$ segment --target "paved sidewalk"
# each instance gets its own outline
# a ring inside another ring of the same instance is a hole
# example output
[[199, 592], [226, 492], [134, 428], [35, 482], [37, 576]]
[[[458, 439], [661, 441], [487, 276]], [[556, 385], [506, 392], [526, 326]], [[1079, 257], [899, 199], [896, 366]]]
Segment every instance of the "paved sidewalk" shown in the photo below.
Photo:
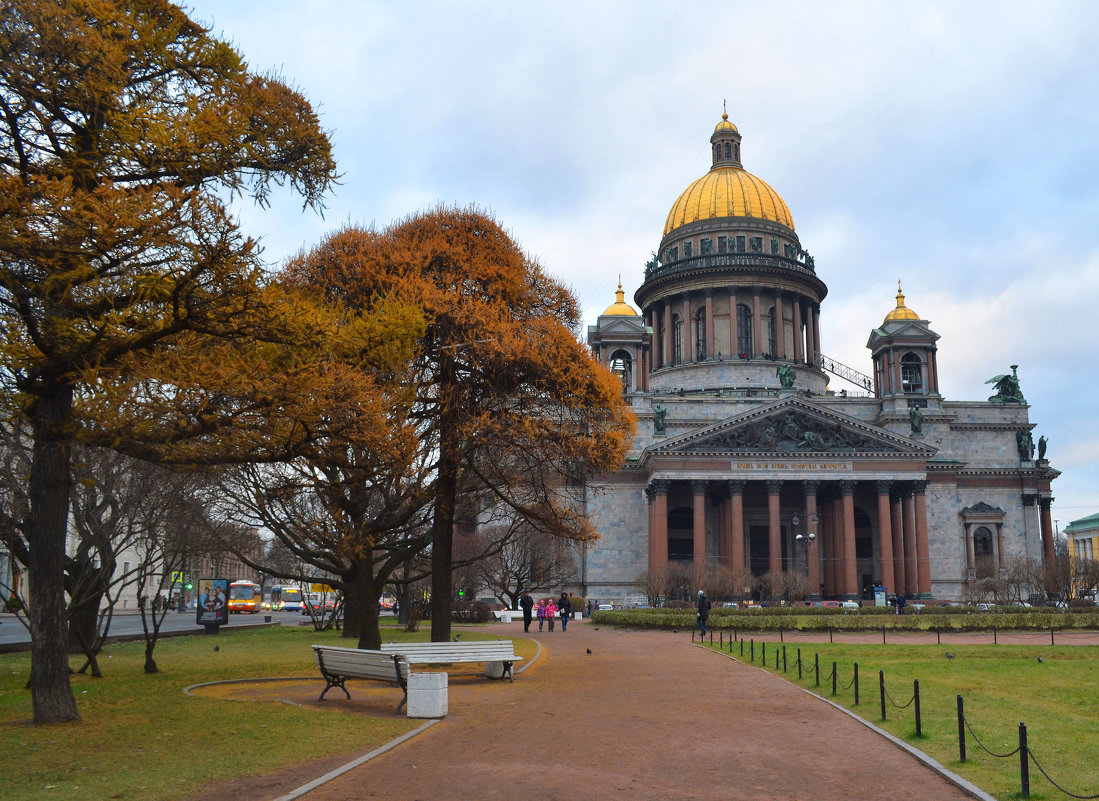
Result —
[[[581, 800], [626, 799], [641, 801], [743, 799], [835, 801], [951, 801], [970, 797], [893, 744], [823, 701], [816, 700], [785, 681], [689, 643], [689, 632], [624, 632], [574, 621], [567, 632], [531, 632], [543, 645], [543, 655], [512, 684], [463, 677], [450, 684], [449, 716], [412, 739], [303, 796], [308, 801], [343, 801], [378, 798], [393, 801]], [[522, 634], [521, 622], [493, 626], [493, 631]]]

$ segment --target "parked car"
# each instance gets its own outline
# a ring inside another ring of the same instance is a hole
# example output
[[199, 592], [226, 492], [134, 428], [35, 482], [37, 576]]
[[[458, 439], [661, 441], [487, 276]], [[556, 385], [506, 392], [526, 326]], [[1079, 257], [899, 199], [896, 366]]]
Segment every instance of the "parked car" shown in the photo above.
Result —
[[920, 612], [926, 608], [926, 603], [917, 602], [916, 603], [906, 604], [906, 609], [916, 612]]
[[856, 600], [845, 600], [840, 603], [840, 607], [846, 610], [857, 609], [861, 608], [860, 602]]
[[598, 611], [610, 611], [614, 609], [613, 603], [600, 603], [598, 606]]
[[841, 608], [841, 602], [833, 600], [820, 600], [810, 602], [809, 606], [819, 608]]
[[724, 608], [739, 609], [740, 607], [739, 603], [734, 601], [728, 601], [724, 602], [720, 605]]
[[976, 610], [984, 612], [990, 612], [995, 610], [996, 605], [991, 603], [982, 603], [984, 602], [976, 604]]

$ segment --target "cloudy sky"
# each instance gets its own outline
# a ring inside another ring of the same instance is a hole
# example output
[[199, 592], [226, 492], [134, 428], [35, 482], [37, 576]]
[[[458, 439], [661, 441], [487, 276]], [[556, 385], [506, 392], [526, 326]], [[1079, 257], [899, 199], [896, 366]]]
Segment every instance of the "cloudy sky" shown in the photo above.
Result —
[[949, 400], [983, 400], [992, 392], [985, 381], [1015, 365], [1052, 465], [1064, 473], [1053, 485], [1058, 525], [1099, 511], [1099, 8], [1094, 2], [693, 2], [537, 3], [191, 0], [191, 15], [236, 44], [256, 71], [276, 71], [311, 98], [332, 136], [342, 179], [321, 218], [287, 195], [265, 210], [241, 204], [241, 221], [273, 265], [345, 222], [380, 226], [439, 202], [476, 205], [492, 212], [527, 250], [579, 294], [588, 324], [612, 301], [619, 274], [630, 300], [675, 198], [710, 166], [709, 138], [724, 103], [741, 133], [744, 166], [782, 194], [830, 292], [822, 307], [822, 349], [832, 358], [870, 373], [867, 337], [893, 307], [899, 278], [908, 302], [939, 333], [940, 387]]

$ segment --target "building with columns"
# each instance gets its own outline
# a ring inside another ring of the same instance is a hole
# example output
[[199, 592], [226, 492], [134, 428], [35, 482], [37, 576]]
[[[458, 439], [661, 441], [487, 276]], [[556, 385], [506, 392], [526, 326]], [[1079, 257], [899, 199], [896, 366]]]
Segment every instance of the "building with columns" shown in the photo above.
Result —
[[793, 570], [805, 573], [811, 598], [868, 598], [876, 585], [912, 598], [957, 599], [981, 569], [1004, 570], [1011, 559], [1053, 559], [1051, 482], [1058, 474], [1044, 458], [1034, 458], [1031, 420], [1015, 367], [995, 380], [995, 395], [983, 401], [949, 401], [938, 392], [937, 357], [939, 335], [907, 304], [901, 288], [880, 322], [868, 319], [870, 360], [862, 372], [825, 356], [822, 341], [822, 308], [828, 292], [781, 196], [741, 164], [741, 134], [724, 113], [710, 138], [712, 168], [684, 189], [669, 211], [658, 249], [629, 305], [620, 281], [616, 300], [587, 331], [595, 358], [621, 377], [625, 396], [638, 416], [638, 432], [627, 461], [616, 473], [589, 478], [584, 499], [600, 538], [580, 551], [578, 590], [587, 597], [619, 598], [639, 591], [639, 576], [673, 563], [706, 563], [746, 569], [754, 575]]

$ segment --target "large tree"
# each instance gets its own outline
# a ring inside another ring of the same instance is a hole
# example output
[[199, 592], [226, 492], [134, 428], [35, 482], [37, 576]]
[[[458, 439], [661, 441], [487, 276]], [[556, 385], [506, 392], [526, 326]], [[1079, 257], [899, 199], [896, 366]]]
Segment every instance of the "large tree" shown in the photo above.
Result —
[[[146, 355], [168, 351], [195, 334], [233, 337], [246, 333], [262, 279], [255, 243], [240, 235], [224, 198], [246, 192], [265, 203], [273, 184], [288, 183], [315, 207], [336, 175], [328, 140], [307, 100], [276, 77], [251, 73], [240, 55], [166, 0], [4, 0], [0, 5], [0, 373], [5, 413], [29, 420], [33, 446], [26, 531], [31, 582], [32, 688], [35, 723], [61, 722], [80, 718], [69, 684], [64, 628], [63, 562], [70, 489], [70, 447], [84, 432], [83, 403], [93, 407], [100, 393], [123, 370], [132, 377]], [[115, 435], [139, 440], [142, 431], [111, 432], [111, 414], [98, 409], [98, 436], [109, 444]], [[219, 415], [196, 410], [196, 422], [208, 432], [216, 429]], [[146, 396], [170, 404], [172, 392], [156, 381]]]
[[421, 308], [426, 328], [401, 378], [416, 392], [411, 414], [422, 452], [430, 457], [431, 486], [432, 640], [449, 641], [452, 605], [453, 529], [459, 503], [473, 510], [488, 504], [506, 508], [532, 528], [566, 539], [583, 540], [594, 535], [576, 495], [585, 472], [614, 468], [622, 460], [633, 431], [633, 418], [622, 398], [620, 383], [594, 361], [577, 336], [581, 316], [575, 296], [526, 254], [491, 216], [473, 209], [439, 208], [410, 216], [382, 231], [345, 228], [325, 244], [321, 253], [290, 263], [286, 272], [291, 284], [317, 288], [353, 307], [370, 306], [380, 297], [398, 297]]

